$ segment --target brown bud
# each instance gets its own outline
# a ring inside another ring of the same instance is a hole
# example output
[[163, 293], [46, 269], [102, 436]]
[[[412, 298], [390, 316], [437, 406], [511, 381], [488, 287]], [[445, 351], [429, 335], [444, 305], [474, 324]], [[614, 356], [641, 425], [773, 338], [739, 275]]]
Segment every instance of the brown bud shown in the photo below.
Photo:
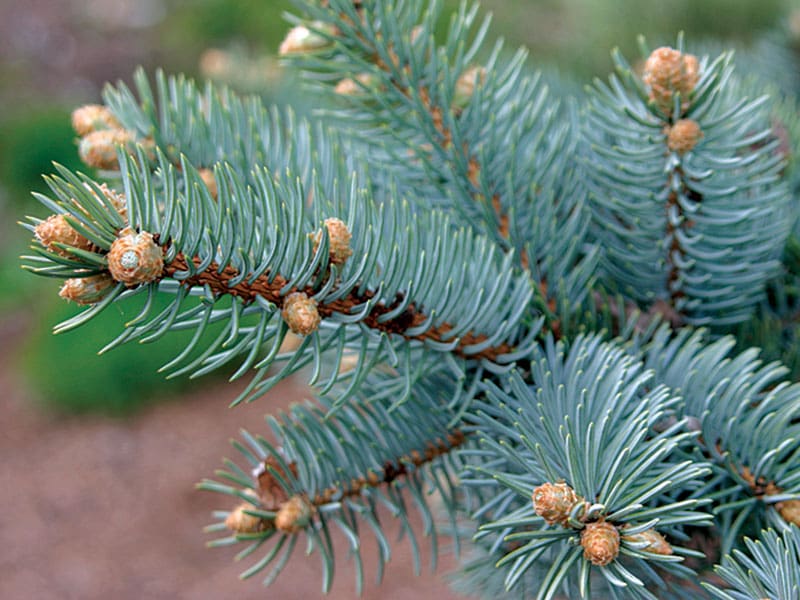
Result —
[[367, 90], [376, 87], [376, 77], [369, 73], [362, 73], [353, 78], [342, 79], [334, 88], [334, 92], [339, 95], [346, 96], [356, 96], [365, 94]]
[[682, 102], [682, 111], [688, 107], [688, 97], [695, 88], [699, 79], [699, 68], [697, 58], [689, 54], [683, 54], [679, 51], [669, 47], [662, 47], [653, 51], [645, 63], [643, 80], [650, 90], [650, 99], [665, 114], [670, 115], [673, 107], [673, 94], [680, 93]]
[[471, 99], [477, 86], [482, 85], [486, 79], [486, 69], [482, 65], [470, 68], [463, 72], [456, 82], [453, 104], [456, 108], [462, 109], [466, 107]]
[[611, 524], [604, 521], [600, 521], [587, 524], [581, 532], [581, 544], [584, 549], [584, 558], [593, 564], [599, 566], [605, 566], [612, 562], [617, 556], [619, 552], [620, 542], [620, 535], [616, 528]]
[[258, 517], [243, 512], [255, 508], [250, 502], [242, 502], [228, 514], [225, 520], [226, 527], [236, 533], [254, 533], [263, 531], [271, 525], [266, 521]]
[[117, 146], [129, 144], [133, 139], [133, 133], [122, 129], [94, 130], [81, 139], [79, 147], [79, 154], [82, 161], [92, 167], [105, 170], [115, 170], [119, 168], [117, 157]]
[[312, 52], [326, 49], [332, 46], [331, 40], [327, 37], [317, 32], [324, 32], [331, 36], [338, 35], [338, 29], [334, 26], [330, 24], [322, 22], [315, 22], [310, 25], [316, 30], [314, 32], [308, 27], [301, 25], [293, 27], [279, 46], [279, 55], [282, 56]]
[[566, 527], [571, 509], [576, 503], [584, 501], [570, 486], [562, 482], [557, 484], [545, 483], [533, 489], [532, 499], [535, 512], [550, 525], [559, 524]]
[[653, 528], [651, 528], [636, 534], [628, 535], [622, 535], [622, 539], [637, 545], [638, 549], [650, 553], [662, 555], [669, 555], [673, 554], [673, 550], [671, 546], [661, 534]]
[[282, 313], [283, 318], [293, 333], [300, 335], [309, 335], [317, 329], [321, 321], [321, 318], [317, 309], [317, 303], [302, 292], [295, 292], [285, 297]]
[[225, 77], [231, 69], [233, 61], [229, 53], [216, 48], [209, 48], [202, 53], [199, 60], [199, 68], [204, 77], [218, 79]]
[[155, 242], [152, 235], [147, 232], [138, 233], [133, 229], [129, 227], [122, 230], [112, 245], [107, 256], [109, 272], [114, 279], [129, 286], [133, 286], [154, 281], [161, 275], [163, 268], [163, 251]]
[[313, 507], [304, 496], [295, 495], [281, 506], [276, 515], [275, 522], [275, 527], [280, 530], [287, 533], [296, 533], [301, 529], [308, 525], [313, 515]]
[[799, 527], [800, 527], [800, 500], [789, 500], [777, 503], [775, 506], [780, 515], [786, 522], [791, 523]]
[[109, 275], [105, 274], [101, 274], [82, 278], [72, 278], [65, 280], [64, 284], [59, 292], [59, 296], [64, 299], [82, 305], [93, 304], [97, 302], [107, 295], [115, 283]]
[[216, 180], [214, 174], [212, 170], [207, 168], [203, 168], [198, 170], [198, 174], [208, 189], [213, 199], [217, 199], [218, 194], [218, 190]]
[[[342, 266], [352, 254], [352, 250], [350, 246], [352, 235], [344, 222], [337, 218], [328, 218], [323, 222], [328, 231], [329, 243], [330, 262]], [[314, 252], [316, 252], [322, 237], [322, 232], [318, 231], [314, 236]]]
[[94, 104], [88, 104], [80, 107], [74, 110], [71, 116], [72, 127], [80, 137], [85, 136], [94, 131], [112, 129], [121, 129], [120, 123], [106, 106]]
[[37, 239], [46, 247], [50, 250], [65, 257], [73, 256], [67, 251], [57, 247], [53, 244], [59, 243], [74, 247], [83, 250], [88, 251], [92, 250], [93, 244], [86, 238], [70, 226], [66, 219], [66, 214], [60, 215], [52, 215], [47, 219], [36, 226], [34, 233]]
[[669, 128], [667, 138], [667, 146], [671, 151], [683, 154], [692, 150], [704, 135], [699, 125], [696, 121], [689, 119], [679, 119], [673, 126]]

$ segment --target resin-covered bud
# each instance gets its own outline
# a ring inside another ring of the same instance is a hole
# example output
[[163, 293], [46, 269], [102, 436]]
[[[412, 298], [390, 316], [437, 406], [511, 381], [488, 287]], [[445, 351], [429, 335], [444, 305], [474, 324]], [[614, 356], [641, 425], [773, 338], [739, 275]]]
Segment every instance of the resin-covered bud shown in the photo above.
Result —
[[49, 250], [66, 257], [72, 256], [67, 250], [57, 247], [56, 243], [67, 245], [82, 250], [91, 251], [93, 244], [85, 237], [76, 231], [67, 221], [65, 213], [58, 215], [52, 215], [37, 225], [34, 230], [35, 237]]
[[137, 233], [133, 228], [125, 228], [119, 234], [117, 239], [112, 244], [107, 256], [109, 272], [115, 280], [130, 286], [151, 282], [159, 278], [163, 269], [163, 250], [155, 242], [152, 235], [147, 232]]
[[292, 497], [280, 507], [276, 515], [274, 525], [279, 530], [288, 533], [295, 533], [307, 526], [310, 521], [314, 511], [313, 507], [305, 497], [297, 495]]
[[79, 145], [79, 154], [82, 161], [89, 166], [104, 170], [118, 170], [117, 148], [122, 145], [126, 145], [133, 141], [132, 133], [123, 129], [95, 130], [82, 138]]
[[106, 273], [96, 275], [87, 277], [66, 279], [58, 295], [64, 299], [82, 305], [94, 304], [101, 300], [108, 294], [115, 284], [115, 281]]
[[668, 47], [662, 47], [653, 51], [647, 60], [644, 67], [643, 81], [649, 88], [650, 99], [664, 114], [671, 115], [673, 107], [674, 94], [679, 93], [681, 98], [682, 111], [688, 107], [688, 96], [694, 91], [699, 79], [699, 67], [697, 59], [694, 55], [682, 53], [675, 49]]
[[620, 536], [617, 528], [610, 523], [603, 521], [587, 523], [581, 533], [581, 544], [584, 550], [584, 558], [593, 564], [599, 566], [605, 566], [612, 562], [619, 554], [620, 542]]
[[295, 292], [285, 297], [282, 313], [283, 318], [293, 333], [300, 335], [308, 335], [314, 332], [318, 327], [321, 321], [321, 318], [317, 308], [317, 303], [302, 292]]

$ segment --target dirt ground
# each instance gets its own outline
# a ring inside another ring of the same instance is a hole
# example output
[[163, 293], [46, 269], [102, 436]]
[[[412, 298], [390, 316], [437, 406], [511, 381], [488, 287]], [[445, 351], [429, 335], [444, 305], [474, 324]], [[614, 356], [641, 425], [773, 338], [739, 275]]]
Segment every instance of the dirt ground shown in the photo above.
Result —
[[[207, 549], [204, 545], [211, 537], [201, 531], [214, 509], [230, 508], [220, 495], [196, 491], [193, 484], [222, 466], [222, 456], [236, 456], [228, 441], [242, 427], [266, 433], [262, 414], [275, 411], [303, 393], [297, 384], [286, 383], [268, 398], [245, 407], [225, 408], [237, 391], [224, 383], [195, 391], [190, 397], [167, 401], [127, 421], [94, 417], [56, 418], [36, 410], [34, 400], [14, 375], [12, 355], [25, 330], [25, 315], [15, 315], [0, 322], [0, 538], [0, 598], [7, 600], [95, 600], [218, 599], [323, 598], [318, 556], [305, 557], [300, 549], [274, 585], [265, 589], [257, 578], [241, 582], [237, 575], [253, 562], [233, 563], [235, 548]], [[364, 551], [367, 579], [362, 599], [457, 599], [444, 580], [454, 561], [443, 554], [437, 574], [424, 567], [422, 576], [414, 578], [407, 541], [397, 545], [381, 587], [374, 584], [374, 552], [369, 544]], [[347, 562], [344, 541], [338, 539], [341, 559], [330, 600], [356, 598], [351, 565]]]

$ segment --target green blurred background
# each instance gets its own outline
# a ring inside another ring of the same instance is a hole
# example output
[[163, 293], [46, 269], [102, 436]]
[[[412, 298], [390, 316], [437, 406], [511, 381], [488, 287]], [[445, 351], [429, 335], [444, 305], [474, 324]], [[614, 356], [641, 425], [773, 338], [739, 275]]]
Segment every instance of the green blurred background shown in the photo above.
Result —
[[[19, 255], [24, 253], [29, 235], [15, 224], [26, 214], [45, 216], [29, 192], [44, 189], [41, 174], [51, 172], [51, 160], [80, 169], [68, 113], [81, 103], [98, 102], [104, 80], [128, 80], [137, 65], [223, 80], [242, 90], [259, 92], [274, 101], [292, 102], [293, 88], [273, 57], [287, 26], [281, 14], [291, 6], [287, 0], [229, 2], [222, 0], [34, 0], [26, 1], [0, 0], [0, 321], [25, 323], [23, 339], [0, 350], [0, 360], [12, 362], [47, 407], [60, 412], [97, 411], [122, 416], [165, 395], [173, 396], [192, 384], [182, 378], [166, 383], [156, 368], [178, 352], [186, 337], [172, 335], [145, 352], [135, 345], [124, 346], [98, 358], [95, 354], [136, 310], [132, 304], [114, 307], [85, 327], [61, 336], [51, 336], [50, 327], [78, 310], [57, 298], [57, 283], [28, 275], [19, 268]], [[528, 46], [531, 67], [555, 67], [582, 83], [610, 69], [609, 50], [617, 45], [629, 56], [636, 56], [636, 34], [644, 34], [653, 45], [672, 42], [681, 29], [692, 42], [709, 39], [742, 48], [744, 53], [776, 32], [798, 27], [796, 0], [659, 0], [483, 0], [484, 11], [494, 13], [493, 34], [505, 36], [509, 47]], [[454, 9], [458, 2], [446, 0], [446, 9]]]

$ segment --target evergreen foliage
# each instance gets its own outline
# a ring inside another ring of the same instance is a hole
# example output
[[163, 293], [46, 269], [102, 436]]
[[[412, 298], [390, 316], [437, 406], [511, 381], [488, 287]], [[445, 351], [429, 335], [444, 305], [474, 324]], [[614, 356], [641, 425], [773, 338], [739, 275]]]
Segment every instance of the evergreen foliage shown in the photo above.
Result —
[[187, 344], [163, 369], [172, 376], [198, 376], [233, 363], [232, 379], [250, 374], [251, 382], [234, 403], [254, 400], [294, 372], [305, 375], [314, 398], [268, 420], [270, 435], [254, 432], [233, 443], [248, 466], [232, 461], [199, 487], [233, 497], [208, 530], [223, 534], [210, 545], [245, 545], [237, 557], [256, 557], [243, 575], [276, 578], [300, 542], [321, 557], [323, 590], [333, 582], [335, 531], [348, 539], [358, 587], [363, 584], [362, 535], [377, 538], [379, 579], [393, 550], [384, 528], [385, 511], [400, 520], [419, 565], [419, 542], [408, 515], [418, 512], [435, 561], [443, 534], [466, 548], [458, 588], [489, 597], [738, 598], [797, 597], [800, 510], [800, 386], [791, 382], [796, 369], [798, 147], [800, 128], [792, 96], [737, 75], [731, 54], [694, 56], [683, 46], [646, 50], [640, 71], [615, 52], [616, 74], [573, 99], [550, 89], [526, 64], [526, 55], [487, 47], [488, 21], [478, 21], [478, 9], [463, 3], [442, 40], [433, 35], [441, 13], [439, 3], [420, 0], [296, 0], [298, 13], [280, 51], [324, 101], [312, 123], [212, 84], [201, 86], [181, 76], [136, 74], [134, 90], [121, 83], [104, 90], [105, 105], [74, 114], [82, 158], [97, 174], [88, 175], [57, 165], [46, 194], [35, 194], [54, 216], [28, 222], [35, 238], [25, 266], [36, 274], [67, 280], [60, 295], [88, 307], [56, 327], [56, 332], [77, 328], [120, 299], [141, 295], [143, 308], [103, 350], [134, 340], [150, 343], [178, 330], [192, 334]]

